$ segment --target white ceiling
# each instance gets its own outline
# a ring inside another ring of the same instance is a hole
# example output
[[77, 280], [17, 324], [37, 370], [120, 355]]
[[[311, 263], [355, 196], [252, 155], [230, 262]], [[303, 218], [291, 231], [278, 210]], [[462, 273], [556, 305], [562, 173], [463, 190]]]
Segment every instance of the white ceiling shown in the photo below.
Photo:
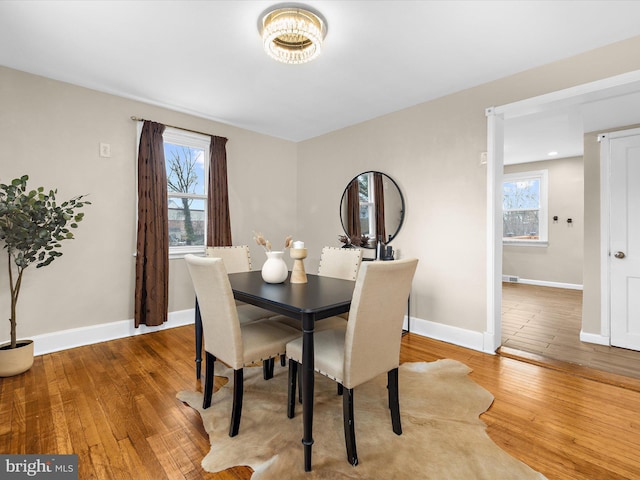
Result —
[[[640, 123], [640, 86], [635, 82], [633, 87], [637, 91], [620, 94], [612, 93], [601, 99], [589, 99], [586, 95], [581, 102], [570, 106], [558, 107], [537, 113], [505, 120], [505, 139], [504, 146], [505, 164], [510, 164], [579, 156], [583, 154], [583, 133], [605, 130]], [[547, 155], [550, 152], [557, 152], [556, 156]]]
[[[0, 65], [169, 108], [289, 140], [300, 141], [640, 34], [640, 1], [538, 1], [362, 1], [309, 0], [304, 3], [320, 11], [328, 21], [329, 30], [322, 55], [314, 62], [296, 66], [280, 64], [264, 55], [257, 29], [258, 15], [275, 1], [62, 1], [0, 1]], [[613, 107], [591, 105], [589, 112], [580, 107], [507, 122], [505, 149], [508, 163], [542, 155], [554, 149], [562, 156], [581, 155], [585, 115], [599, 117], [603, 110], [620, 117], [630, 102], [621, 100]]]

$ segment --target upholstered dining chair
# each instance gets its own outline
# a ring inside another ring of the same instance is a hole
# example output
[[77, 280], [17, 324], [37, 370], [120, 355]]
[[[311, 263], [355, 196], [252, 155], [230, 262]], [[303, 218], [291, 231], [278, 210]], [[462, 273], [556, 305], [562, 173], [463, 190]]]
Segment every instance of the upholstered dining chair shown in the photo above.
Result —
[[251, 270], [251, 260], [249, 247], [246, 245], [239, 245], [235, 246], [206, 246], [206, 256], [211, 257], [222, 258], [228, 273], [246, 272]]
[[[206, 246], [206, 253], [207, 257], [221, 258], [223, 260], [227, 273], [235, 273], [251, 271], [251, 264], [250, 251], [247, 245], [239, 246]], [[238, 313], [241, 323], [245, 323], [264, 318], [275, 316], [274, 313], [256, 306], [242, 303], [243, 302], [235, 302], [238, 306]]]
[[[363, 250], [359, 248], [345, 248], [331, 247], [325, 246], [322, 251], [318, 271], [318, 275], [355, 281], [357, 277], [363, 256]], [[348, 321], [349, 312], [338, 315]]]
[[[223, 260], [227, 273], [234, 273], [251, 271], [251, 264], [250, 251], [248, 245], [241, 245], [237, 246], [207, 246], [205, 252], [208, 257], [220, 258]], [[245, 324], [250, 322], [276, 316], [273, 312], [251, 305], [236, 301], [238, 316], [241, 324]], [[272, 378], [274, 369], [274, 360], [270, 359], [264, 362], [264, 378], [268, 379]], [[280, 363], [284, 366], [286, 361], [283, 355]], [[196, 297], [196, 307], [199, 308], [198, 302]], [[198, 371], [196, 376], [199, 378]]]
[[[403, 320], [414, 274], [418, 263], [418, 259], [406, 259], [394, 261], [363, 262], [355, 286], [349, 319], [340, 327], [324, 330], [314, 335], [315, 371], [334, 380], [344, 388], [343, 399], [343, 419], [346, 448], [348, 461], [355, 466], [358, 462], [355, 434], [354, 403], [354, 388], [386, 372], [388, 380], [388, 399], [393, 431], [399, 436], [402, 432], [399, 405], [398, 376], [399, 359]], [[289, 366], [288, 417], [293, 418], [295, 410], [296, 381], [298, 366], [302, 361], [302, 342], [299, 338], [288, 343], [286, 349]]]
[[298, 331], [279, 323], [266, 320], [259, 320], [241, 325], [225, 265], [221, 258], [211, 258], [186, 255], [185, 260], [200, 304], [206, 360], [203, 408], [209, 408], [212, 399], [214, 379], [214, 366], [216, 359], [220, 360], [234, 370], [233, 401], [229, 433], [231, 437], [238, 435], [243, 401], [243, 368], [284, 354], [286, 343], [300, 336]]
[[325, 246], [322, 250], [318, 271], [318, 275], [355, 281], [362, 261], [363, 253], [362, 249], [356, 248], [342, 248]]
[[[341, 248], [325, 246], [322, 250], [320, 262], [317, 275], [355, 281], [362, 261], [363, 254], [361, 249], [351, 248]], [[345, 313], [340, 315], [324, 319], [316, 323], [314, 329], [316, 332], [341, 326], [348, 317], [349, 313]], [[300, 330], [302, 329], [300, 322], [295, 320], [284, 317], [277, 320]]]

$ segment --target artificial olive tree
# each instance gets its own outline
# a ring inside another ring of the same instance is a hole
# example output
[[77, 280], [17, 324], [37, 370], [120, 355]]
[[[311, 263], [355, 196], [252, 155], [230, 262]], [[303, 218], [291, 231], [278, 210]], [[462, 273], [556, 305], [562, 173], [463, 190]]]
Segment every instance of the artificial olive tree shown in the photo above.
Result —
[[28, 175], [13, 180], [8, 184], [0, 184], [0, 243], [4, 243], [3, 248], [7, 250], [10, 294], [11, 300], [10, 314], [11, 342], [10, 348], [16, 348], [16, 309], [25, 269], [33, 263], [38, 268], [45, 267], [63, 254], [59, 251], [62, 241], [75, 238], [70, 229], [76, 229], [84, 214], [77, 211], [91, 202], [84, 200], [85, 195], [78, 196], [58, 204], [55, 197], [57, 190], [49, 190], [48, 194], [43, 187], [28, 191], [27, 187]]

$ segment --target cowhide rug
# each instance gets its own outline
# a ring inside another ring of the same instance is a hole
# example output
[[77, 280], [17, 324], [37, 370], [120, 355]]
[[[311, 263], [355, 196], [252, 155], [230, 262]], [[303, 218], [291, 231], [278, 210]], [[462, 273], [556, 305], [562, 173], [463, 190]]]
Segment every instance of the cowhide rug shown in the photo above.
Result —
[[542, 475], [500, 449], [485, 433], [486, 426], [478, 417], [492, 405], [494, 396], [468, 378], [469, 368], [460, 362], [449, 360], [401, 364], [399, 376], [400, 404], [403, 433], [400, 437], [393, 433], [387, 401], [386, 373], [354, 390], [356, 437], [359, 465], [353, 467], [346, 460], [342, 418], [342, 397], [336, 395], [336, 383], [316, 374], [312, 465], [313, 471], [304, 473], [302, 437], [302, 405], [297, 403], [295, 419], [287, 419], [287, 369], [277, 365], [273, 380], [263, 381], [261, 368], [245, 368], [244, 402], [239, 435], [233, 438], [228, 437], [233, 373], [223, 366], [215, 374], [232, 379], [213, 395], [212, 407], [202, 411], [202, 393], [182, 391], [176, 396], [200, 413], [211, 443], [211, 451], [202, 461], [202, 467], [208, 472], [218, 472], [234, 466], [245, 465], [254, 469], [252, 480], [381, 479], [479, 479], [496, 480], [545, 479]]

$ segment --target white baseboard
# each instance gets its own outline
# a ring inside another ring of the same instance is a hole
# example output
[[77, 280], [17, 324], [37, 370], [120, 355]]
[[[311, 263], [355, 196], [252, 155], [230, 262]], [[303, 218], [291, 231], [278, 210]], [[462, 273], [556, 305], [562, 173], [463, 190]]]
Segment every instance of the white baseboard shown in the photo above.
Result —
[[[168, 313], [168, 321], [157, 327], [148, 327], [142, 324], [139, 328], [135, 328], [133, 319], [72, 329], [29, 337], [34, 341], [34, 355], [40, 355], [91, 344], [173, 328], [194, 323], [194, 309]], [[410, 327], [411, 333], [431, 338], [478, 351], [492, 354], [496, 352], [485, 350], [485, 344], [491, 345], [492, 341], [487, 342], [484, 333], [472, 331], [412, 317]], [[406, 316], [403, 328], [407, 329], [407, 321]]]
[[[485, 338], [487, 334], [480, 332], [468, 330], [460, 328], [413, 317], [411, 317], [410, 328], [410, 332], [415, 334], [478, 351], [491, 354], [496, 354], [492, 348], [487, 349], [486, 345], [493, 345], [493, 338]], [[404, 329], [407, 329], [407, 320], [405, 316]]]
[[34, 342], [34, 355], [40, 355], [96, 343], [158, 331], [194, 323], [195, 309], [173, 312], [169, 312], [168, 321], [159, 326], [151, 327], [144, 325], [135, 328], [133, 319], [59, 331], [30, 337]]
[[610, 339], [608, 336], [604, 336], [599, 334], [586, 333], [581, 330], [580, 333], [580, 341], [588, 343], [610, 346]]
[[555, 282], [536, 280], [526, 279], [520, 278], [517, 283], [527, 284], [531, 285], [551, 287], [556, 288], [560, 288], [578, 290], [583, 290], [583, 285], [579, 284], [575, 284]]

